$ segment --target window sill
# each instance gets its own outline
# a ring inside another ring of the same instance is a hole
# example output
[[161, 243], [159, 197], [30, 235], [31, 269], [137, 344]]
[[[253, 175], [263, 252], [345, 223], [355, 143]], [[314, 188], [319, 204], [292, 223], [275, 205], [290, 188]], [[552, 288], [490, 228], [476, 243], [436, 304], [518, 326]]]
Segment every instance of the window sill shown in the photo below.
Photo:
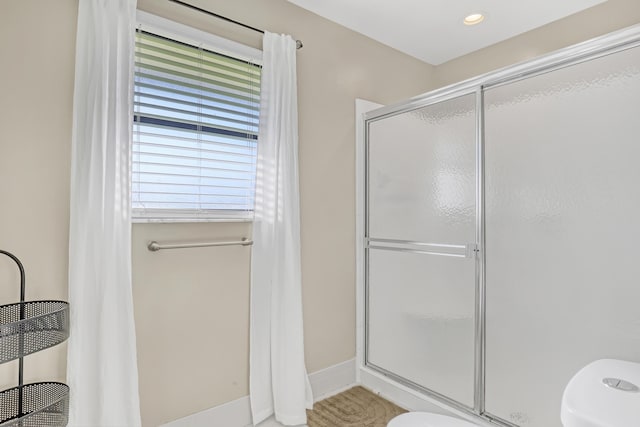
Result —
[[225, 223], [249, 223], [253, 222], [253, 218], [132, 218], [132, 224], [141, 223], [169, 223], [173, 224], [180, 223], [206, 223], [210, 222]]

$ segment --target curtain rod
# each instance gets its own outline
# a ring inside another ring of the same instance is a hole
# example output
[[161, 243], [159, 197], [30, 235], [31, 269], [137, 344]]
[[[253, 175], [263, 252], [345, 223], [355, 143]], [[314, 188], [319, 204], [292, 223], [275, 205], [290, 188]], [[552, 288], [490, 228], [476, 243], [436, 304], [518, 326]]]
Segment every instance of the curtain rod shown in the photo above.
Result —
[[[250, 26], [246, 24], [218, 14], [179, 0], [168, 0], [172, 2], [186, 7], [219, 19], [232, 23], [250, 30], [264, 34], [265, 31], [255, 27]], [[296, 40], [296, 48], [300, 50], [303, 46], [303, 44], [300, 40]]]

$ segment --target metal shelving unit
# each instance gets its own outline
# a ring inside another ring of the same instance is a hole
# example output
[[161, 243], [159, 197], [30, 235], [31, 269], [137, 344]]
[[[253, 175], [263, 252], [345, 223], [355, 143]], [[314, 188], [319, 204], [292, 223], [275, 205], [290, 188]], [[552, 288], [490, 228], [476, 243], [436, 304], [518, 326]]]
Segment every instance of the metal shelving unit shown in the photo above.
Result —
[[69, 386], [58, 382], [41, 382], [24, 384], [24, 357], [28, 355], [56, 345], [66, 340], [69, 335], [69, 306], [67, 302], [51, 300], [39, 301], [25, 301], [25, 270], [19, 259], [14, 255], [1, 249], [0, 252], [14, 261], [20, 270], [20, 302], [0, 306], [0, 364], [18, 359], [19, 363], [17, 386], [0, 392], [0, 427], [16, 426], [21, 427], [62, 427], [68, 424]]

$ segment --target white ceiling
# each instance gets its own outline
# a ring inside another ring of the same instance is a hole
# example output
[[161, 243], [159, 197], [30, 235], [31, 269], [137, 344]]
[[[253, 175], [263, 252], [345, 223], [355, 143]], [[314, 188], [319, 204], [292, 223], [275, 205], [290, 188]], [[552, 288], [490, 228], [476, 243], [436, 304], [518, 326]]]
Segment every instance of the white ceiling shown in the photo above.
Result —
[[[299, 6], [430, 64], [437, 65], [466, 54], [541, 26], [606, 1], [602, 0], [287, 0]], [[467, 26], [462, 23], [464, 16], [481, 11], [486, 17], [482, 23], [474, 26]]]

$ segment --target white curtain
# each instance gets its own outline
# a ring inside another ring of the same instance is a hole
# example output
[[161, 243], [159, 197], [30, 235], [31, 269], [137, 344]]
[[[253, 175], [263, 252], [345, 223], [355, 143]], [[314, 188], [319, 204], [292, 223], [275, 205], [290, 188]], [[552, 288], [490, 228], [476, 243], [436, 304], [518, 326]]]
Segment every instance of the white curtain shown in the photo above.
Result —
[[296, 43], [290, 36], [273, 34], [266, 32], [263, 41], [263, 68], [262, 72], [260, 126], [258, 144], [257, 177], [251, 277], [250, 387], [250, 396], [254, 426], [274, 413], [276, 419], [284, 425], [306, 424], [306, 408], [312, 408], [313, 400], [304, 362], [303, 327], [301, 289], [299, 191], [298, 180], [298, 145], [296, 67]]
[[69, 426], [121, 426], [132, 427], [140, 425], [136, 347], [131, 287], [130, 156], [129, 146], [132, 129], [132, 94], [136, 0], [80, 0], [78, 11], [72, 145], [69, 260], [69, 295], [71, 323], [68, 351], [67, 374], [71, 397]]

